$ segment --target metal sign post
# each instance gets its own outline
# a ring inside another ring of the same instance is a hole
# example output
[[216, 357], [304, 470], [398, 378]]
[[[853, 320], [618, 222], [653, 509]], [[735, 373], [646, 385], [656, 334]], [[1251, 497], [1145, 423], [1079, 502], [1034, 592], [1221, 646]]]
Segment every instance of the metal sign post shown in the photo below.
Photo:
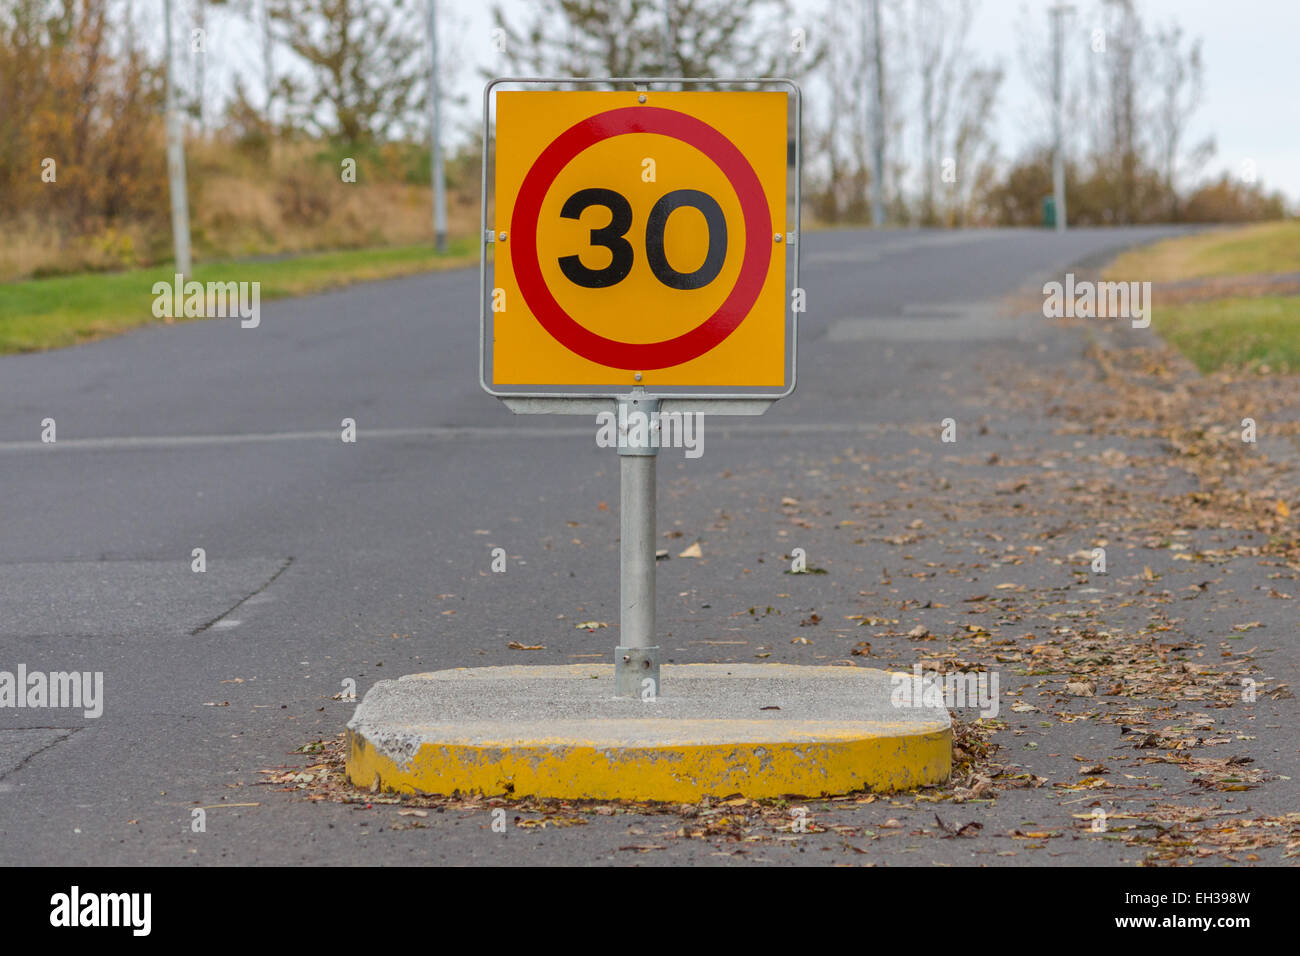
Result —
[[[615, 692], [617, 696], [652, 699], [658, 695], [660, 676], [660, 647], [655, 643], [656, 557], [656, 470], [658, 447], [657, 423], [658, 399], [645, 397], [619, 399], [618, 410], [620, 482], [620, 645], [615, 648]], [[651, 421], [644, 444], [634, 444], [626, 426], [632, 411], [644, 413]]]
[[655, 631], [656, 523], [656, 463], [666, 415], [758, 415], [795, 388], [798, 313], [804, 309], [798, 284], [800, 90], [787, 79], [493, 79], [484, 90], [480, 383], [517, 414], [616, 414], [620, 469], [620, 639], [615, 651], [616, 696], [653, 701], [660, 693], [660, 652]]

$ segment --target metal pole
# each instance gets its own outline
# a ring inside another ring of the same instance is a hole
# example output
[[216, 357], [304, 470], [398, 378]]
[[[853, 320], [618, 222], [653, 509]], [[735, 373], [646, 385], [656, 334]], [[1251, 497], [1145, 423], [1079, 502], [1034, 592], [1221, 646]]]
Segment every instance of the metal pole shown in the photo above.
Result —
[[[660, 683], [659, 648], [655, 642], [656, 559], [655, 554], [656, 466], [659, 437], [657, 417], [658, 400], [636, 395], [618, 400], [618, 421], [620, 469], [620, 644], [615, 649], [615, 694], [619, 697], [652, 700], [658, 696]], [[633, 416], [645, 415], [645, 428], [638, 429]]]
[[197, 28], [203, 38], [203, 49], [200, 56], [194, 57], [194, 83], [199, 135], [201, 139], [206, 133], [205, 112], [204, 108], [206, 73], [206, 31], [205, 0], [198, 0], [194, 5], [194, 18], [197, 23]]
[[174, 249], [175, 267], [177, 272], [188, 278], [191, 274], [191, 259], [189, 217], [181, 122], [176, 103], [176, 75], [172, 39], [172, 0], [164, 0], [166, 75], [166, 111], [167, 155]]
[[872, 222], [875, 227], [883, 226], [885, 222], [884, 193], [883, 189], [884, 175], [884, 154], [883, 53], [880, 0], [871, 0], [873, 47], [872, 91], [869, 97], [873, 122], [872, 145], [873, 178], [872, 187]]
[[437, 32], [436, 0], [428, 0], [428, 15], [430, 50], [430, 94], [432, 177], [434, 207], [433, 216], [436, 249], [439, 254], [446, 254], [446, 213], [445, 180], [441, 142], [441, 97]]
[[1064, 72], [1063, 51], [1063, 16], [1074, 9], [1071, 5], [1059, 4], [1049, 9], [1052, 24], [1053, 46], [1054, 145], [1053, 166], [1053, 183], [1055, 230], [1063, 233], [1066, 229], [1066, 207], [1064, 153], [1064, 112], [1063, 79]]
[[671, 76], [674, 72], [671, 67], [673, 49], [674, 45], [673, 36], [673, 0], [664, 0], [664, 10], [662, 67], [664, 76]]
[[271, 134], [268, 138], [268, 142], [274, 142], [275, 136], [272, 110], [274, 98], [273, 39], [271, 31], [271, 17], [269, 4], [270, 0], [261, 0], [262, 46], [261, 50], [265, 96], [264, 115]]

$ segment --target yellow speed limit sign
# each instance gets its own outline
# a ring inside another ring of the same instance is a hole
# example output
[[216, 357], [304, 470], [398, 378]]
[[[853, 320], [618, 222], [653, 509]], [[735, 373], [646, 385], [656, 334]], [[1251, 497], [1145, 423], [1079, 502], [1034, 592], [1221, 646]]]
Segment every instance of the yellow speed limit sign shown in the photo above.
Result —
[[706, 90], [662, 90], [629, 84], [626, 90], [495, 89], [489, 84], [485, 113], [496, 107], [491, 215], [485, 194], [485, 249], [483, 327], [483, 385], [495, 395], [612, 395], [640, 387], [656, 394], [774, 398], [788, 393], [794, 386], [797, 249], [797, 87], [769, 82], [765, 88]]

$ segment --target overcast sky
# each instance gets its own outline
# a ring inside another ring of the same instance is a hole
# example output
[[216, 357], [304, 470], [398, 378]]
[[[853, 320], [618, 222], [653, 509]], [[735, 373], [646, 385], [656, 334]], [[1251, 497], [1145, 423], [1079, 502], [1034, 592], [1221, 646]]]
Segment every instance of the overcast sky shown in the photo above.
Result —
[[[1147, 29], [1180, 23], [1188, 35], [1202, 38], [1205, 69], [1205, 97], [1184, 141], [1190, 146], [1213, 134], [1219, 149], [1201, 175], [1207, 178], [1224, 170], [1239, 173], [1243, 160], [1253, 160], [1259, 179], [1267, 189], [1282, 189], [1294, 207], [1300, 208], [1300, 0], [1136, 0]], [[998, 59], [1007, 73], [994, 121], [1001, 158], [1015, 157], [1029, 140], [1042, 136], [1042, 103], [1018, 57], [1028, 36], [1045, 38], [1049, 0], [977, 0], [978, 8], [967, 46], [982, 60]], [[476, 128], [481, 102], [480, 68], [502, 69], [490, 43], [491, 0], [439, 0], [444, 43], [454, 58], [452, 91], [462, 102], [451, 110], [455, 128], [462, 138]], [[210, 92], [228, 88], [233, 70], [258, 76], [255, 39], [241, 23], [229, 22], [215, 7], [209, 25], [214, 41], [237, 52], [221, 66], [209, 61], [221, 75], [210, 78]], [[1074, 0], [1081, 12], [1071, 20], [1072, 41], [1086, 49], [1094, 23], [1090, 20], [1093, 0]], [[807, 20], [810, 32], [827, 0], [795, 0], [796, 16]], [[526, 18], [533, 0], [503, 0], [505, 8]], [[862, 0], [835, 0], [846, 13]], [[814, 114], [819, 104], [808, 104]]]
[[[1300, 205], [1300, 0], [1137, 0], [1137, 7], [1149, 29], [1178, 22], [1189, 36], [1202, 38], [1205, 73], [1204, 99], [1187, 137], [1189, 146], [1213, 134], [1219, 150], [1205, 171], [1239, 170], [1242, 160], [1253, 159], [1264, 187], [1282, 189], [1295, 205]], [[1034, 109], [1035, 99], [1027, 77], [1015, 61], [1017, 49], [1016, 27], [1022, 7], [1046, 22], [1046, 0], [983, 0], [971, 35], [975, 45], [1003, 59], [1009, 67], [998, 119], [1006, 152], [1014, 153], [1022, 138], [1015, 119]], [[1076, 16], [1077, 42], [1087, 45], [1093, 24]], [[1077, 3], [1081, 10], [1092, 4]]]
[[[1239, 171], [1243, 160], [1252, 159], [1264, 187], [1282, 189], [1294, 205], [1300, 205], [1300, 0], [1137, 0], [1137, 7], [1149, 29], [1179, 22], [1189, 36], [1202, 37], [1205, 69], [1205, 96], [1185, 141], [1191, 145], [1213, 134], [1219, 147], [1216, 155], [1206, 166], [1204, 175], [1222, 170]], [[1030, 136], [1024, 117], [1039, 115], [1039, 100], [1018, 60], [1027, 11], [1034, 35], [1046, 35], [1048, 0], [980, 0], [968, 46], [983, 59], [999, 58], [1007, 72], [996, 118], [1001, 156], [1014, 157]], [[459, 22], [470, 38], [486, 35], [490, 28], [489, 4], [475, 0], [440, 0], [450, 20]], [[1073, 18], [1074, 41], [1086, 47], [1094, 25], [1085, 14], [1094, 5], [1086, 0], [1075, 0], [1082, 13]], [[476, 110], [481, 84], [468, 64], [458, 79]], [[490, 64], [491, 53], [485, 43], [469, 42], [464, 52], [479, 51], [478, 64]], [[822, 9], [826, 0], [795, 0], [796, 9], [812, 13]], [[525, 16], [530, 0], [505, 0], [504, 6]], [[859, 0], [837, 0], [847, 8]]]

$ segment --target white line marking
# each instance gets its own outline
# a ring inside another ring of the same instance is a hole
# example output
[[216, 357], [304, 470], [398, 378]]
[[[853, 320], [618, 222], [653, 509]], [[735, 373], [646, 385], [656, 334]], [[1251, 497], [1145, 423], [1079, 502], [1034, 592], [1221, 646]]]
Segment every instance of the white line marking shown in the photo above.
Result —
[[[43, 443], [39, 441], [0, 441], [0, 453], [112, 450], [168, 450], [212, 446], [290, 441], [324, 441], [340, 443], [339, 430], [178, 436], [126, 436], [60, 440], [54, 443]], [[455, 427], [359, 429], [358, 442], [398, 439], [459, 440], [490, 440], [595, 437], [595, 425], [589, 427], [537, 428], [513, 427]], [[770, 423], [714, 424], [709, 427], [716, 432], [743, 435], [785, 435], [839, 433], [857, 433], [878, 434], [911, 429], [922, 423]]]

